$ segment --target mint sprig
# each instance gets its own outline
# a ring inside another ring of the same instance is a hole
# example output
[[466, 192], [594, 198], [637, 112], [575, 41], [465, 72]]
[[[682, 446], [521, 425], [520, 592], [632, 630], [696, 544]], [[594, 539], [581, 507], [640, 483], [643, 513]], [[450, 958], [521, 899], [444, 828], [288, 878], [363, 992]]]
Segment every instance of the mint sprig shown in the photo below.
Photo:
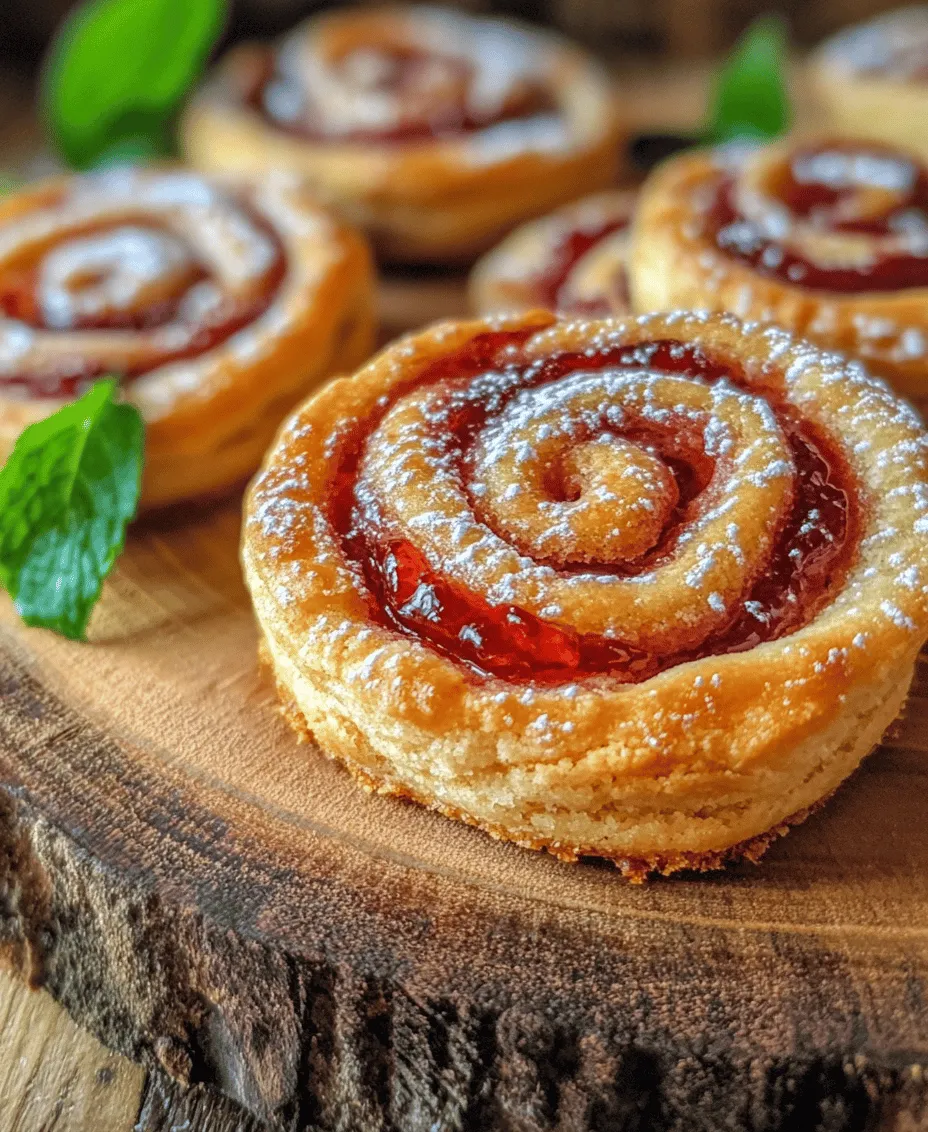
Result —
[[101, 593], [102, 585], [123, 547], [127, 525], [136, 512], [140, 491], [144, 441], [143, 421], [134, 406], [114, 403], [115, 380], [98, 381], [85, 396], [25, 429], [0, 473], [0, 578], [26, 624], [50, 628], [72, 639], [84, 639], [90, 614]]
[[778, 16], [765, 16], [754, 21], [739, 40], [719, 72], [706, 130], [707, 141], [714, 145], [742, 140], [762, 140], [774, 138], [786, 132], [792, 120], [785, 67], [787, 58], [788, 38], [784, 21]]
[[127, 154], [149, 158], [173, 154], [175, 117], [185, 96], [202, 72], [225, 21], [226, 0], [87, 0], [65, 21], [50, 50], [44, 74], [42, 101], [47, 128], [63, 157], [72, 167], [80, 169], [124, 158]]

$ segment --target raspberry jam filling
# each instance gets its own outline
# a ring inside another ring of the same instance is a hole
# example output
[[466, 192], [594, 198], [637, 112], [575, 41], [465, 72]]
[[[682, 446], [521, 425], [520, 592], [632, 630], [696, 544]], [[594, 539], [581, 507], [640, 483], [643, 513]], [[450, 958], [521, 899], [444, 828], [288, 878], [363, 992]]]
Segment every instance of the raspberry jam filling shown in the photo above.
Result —
[[[532, 283], [541, 304], [553, 310], [566, 310], [570, 313], [593, 315], [609, 314], [609, 304], [605, 300], [601, 303], [591, 302], [578, 309], [577, 303], [562, 303], [562, 293], [574, 270], [583, 258], [605, 239], [628, 226], [628, 220], [612, 218], [599, 224], [576, 229], [565, 234], [552, 251], [547, 269], [536, 276]], [[627, 298], [627, 284], [624, 268], [618, 268], [621, 280], [618, 292]]]
[[799, 238], [794, 244], [782, 241], [782, 218], [778, 215], [770, 225], [744, 215], [738, 205], [734, 179], [722, 177], [706, 216], [706, 229], [721, 251], [750, 265], [760, 274], [806, 288], [841, 293], [892, 291], [928, 285], [928, 171], [910, 158], [875, 145], [862, 149], [839, 144], [827, 148], [795, 151], [768, 192], [794, 223], [802, 223], [810, 233], [868, 237], [893, 244], [889, 253], [875, 246], [874, 253], [858, 263], [830, 263], [802, 255]]
[[[848, 468], [830, 439], [770, 391], [766, 398], [789, 445], [795, 472], [792, 501], [764, 568], [735, 605], [731, 617], [696, 648], [670, 648], [656, 654], [614, 638], [577, 632], [553, 618], [547, 621], [513, 604], [494, 604], [441, 574], [408, 539], [377, 539], [366, 529], [354, 487], [366, 442], [391, 407], [350, 437], [332, 496], [331, 520], [342, 538], [347, 557], [360, 567], [368, 589], [372, 620], [426, 643], [438, 652], [481, 673], [516, 682], [558, 683], [602, 673], [625, 682], [639, 682], [687, 660], [745, 650], [793, 632], [811, 620], [841, 583], [855, 553], [859, 523], [857, 495]], [[736, 368], [708, 357], [699, 347], [663, 340], [642, 346], [606, 349], [592, 355], [563, 353], [534, 366], [523, 365], [508, 397], [580, 370], [641, 370], [643, 354], [650, 371], [681, 375], [711, 385], [721, 380], [746, 388]], [[657, 545], [640, 559], [619, 565], [585, 564], [584, 572], [631, 577], [661, 566], [672, 557], [680, 536], [696, 511], [715, 469], [715, 459], [699, 452], [684, 460], [675, 447], [676, 458], [667, 460], [679, 497]], [[504, 367], [527, 333], [499, 332], [480, 335], [458, 352], [431, 365], [413, 381], [393, 393], [391, 404], [416, 389], [449, 379], [465, 386], [476, 376]], [[461, 479], [466, 482], [469, 450], [489, 419], [487, 405], [476, 399], [452, 423]], [[661, 438], [616, 430], [616, 434], [661, 455]], [[661, 424], [667, 435], [686, 428], [686, 423], [671, 412]]]
[[[471, 96], [476, 83], [475, 65], [463, 58], [436, 53], [412, 45], [379, 45], [353, 50], [331, 65], [336, 86], [330, 93], [330, 98], [344, 100], [346, 88], [363, 109], [355, 121], [330, 114], [326, 105], [313, 105], [308, 99], [297, 68], [289, 68], [269, 49], [246, 95], [246, 101], [276, 127], [314, 141], [335, 141], [360, 144], [409, 144], [480, 131], [507, 122], [533, 118], [555, 112], [557, 108], [549, 90], [539, 82], [523, 82], [513, 87], [504, 97], [482, 106]], [[366, 103], [370, 109], [366, 115], [362, 112]]]
[[[167, 363], [191, 359], [209, 351], [258, 318], [268, 308], [285, 274], [286, 262], [282, 246], [267, 226], [249, 213], [249, 219], [274, 246], [274, 259], [257, 289], [251, 288], [241, 295], [228, 294], [193, 257], [179, 268], [168, 263], [161, 279], [157, 263], [143, 283], [158, 285], [133, 297], [132, 288], [138, 284], [131, 255], [121, 261], [117, 242], [103, 263], [69, 264], [66, 286], [59, 286], [50, 300], [45, 270], [50, 256], [75, 249], [66, 238], [43, 253], [0, 272], [0, 321], [11, 320], [50, 336], [62, 334], [74, 337], [75, 351], [58, 352], [53, 363], [43, 360], [42, 370], [30, 370], [28, 350], [23, 370], [0, 375], [0, 386], [31, 398], [68, 398], [78, 395], [90, 382], [105, 374], [113, 374], [113, 366], [94, 358], [94, 337], [100, 335], [132, 344], [133, 336], [149, 335], [150, 340], [136, 352], [137, 360], [114, 375], [128, 381]], [[119, 236], [119, 228], [102, 225], [80, 232], [79, 240], [93, 240], [98, 247]], [[157, 241], [165, 233], [150, 223], [132, 229]], [[81, 355], [80, 335], [88, 336], [86, 355]], [[127, 276], [120, 291], [122, 270]], [[96, 301], [86, 301], [92, 291]]]

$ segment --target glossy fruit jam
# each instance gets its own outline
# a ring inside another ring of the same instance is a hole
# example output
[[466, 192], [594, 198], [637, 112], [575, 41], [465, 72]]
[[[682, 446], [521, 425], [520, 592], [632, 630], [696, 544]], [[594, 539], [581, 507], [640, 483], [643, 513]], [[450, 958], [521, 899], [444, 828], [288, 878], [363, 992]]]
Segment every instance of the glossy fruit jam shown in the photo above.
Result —
[[[126, 343], [126, 353], [137, 359], [114, 375], [128, 381], [164, 364], [194, 358], [214, 348], [258, 318], [269, 307], [287, 271], [284, 250], [268, 227], [249, 214], [251, 220], [274, 244], [277, 254], [258, 291], [239, 296], [222, 293], [220, 283], [208, 307], [189, 302], [195, 290], [212, 284], [208, 271], [197, 265], [162, 290], [155, 301], [127, 304], [101, 305], [91, 313], [78, 311], [63, 327], [49, 324], [43, 308], [41, 257], [0, 271], [0, 325], [5, 318], [48, 336], [66, 334], [76, 342], [74, 353], [58, 351], [53, 365], [44, 359], [41, 368], [30, 369], [30, 352], [25, 351], [22, 371], [0, 375], [0, 386], [31, 398], [68, 398], [78, 395], [90, 382], [105, 374], [113, 374], [113, 367], [94, 357], [94, 340], [103, 337], [110, 344]], [[106, 271], [88, 272], [87, 285], [95, 286], [106, 281]], [[110, 228], [102, 225], [79, 235], [106, 238]], [[151, 222], [145, 227], [156, 230]], [[66, 240], [54, 246], [66, 246]]]
[[[739, 211], [734, 180], [728, 176], [720, 181], [706, 217], [707, 231], [722, 251], [752, 266], [758, 273], [806, 288], [841, 293], [888, 291], [928, 286], [928, 171], [908, 157], [875, 145], [864, 150], [844, 144], [819, 149], [795, 151], [769, 191], [774, 203], [782, 207], [793, 222], [803, 222], [810, 231], [874, 238], [874, 254], [853, 265], [822, 262], [802, 254], [800, 242], [779, 239]], [[876, 243], [890, 239], [894, 250], [884, 254]]]
[[[612, 638], [575, 632], [570, 626], [543, 619], [514, 605], [495, 604], [449, 580], [408, 540], [376, 541], [365, 528], [354, 492], [358, 469], [366, 442], [384, 416], [378, 416], [352, 437], [341, 465], [331, 503], [331, 522], [342, 538], [346, 556], [360, 566], [368, 584], [371, 618], [428, 644], [441, 653], [477, 671], [513, 681], [559, 682], [602, 673], [625, 682], [637, 682], [692, 658], [742, 651], [788, 634], [805, 624], [820, 610], [843, 579], [857, 548], [858, 502], [852, 476], [833, 442], [772, 393], [767, 397], [792, 452], [795, 486], [790, 510], [778, 533], [766, 566], [726, 623], [694, 649], [650, 653]], [[600, 563], [583, 568], [627, 577], [658, 567], [672, 555], [677, 541], [714, 472], [714, 459], [699, 455], [668, 463], [680, 497], [657, 546], [637, 561], [615, 565]], [[506, 348], [518, 347], [528, 333], [499, 332], [480, 335], [460, 351], [431, 365], [412, 382], [394, 392], [391, 403], [422, 386], [449, 379], [463, 383], [505, 364]], [[723, 378], [742, 387], [746, 385], [736, 366], [708, 357], [699, 347], [668, 341], [646, 343], [649, 370], [684, 375], [709, 385]], [[521, 389], [536, 387], [576, 371], [641, 369], [640, 346], [607, 349], [593, 355], [561, 353], [526, 371]], [[475, 403], [452, 423], [465, 482], [469, 449], [487, 420], [486, 406]], [[669, 418], [663, 427], [672, 432], [677, 422]], [[660, 441], [653, 437], [652, 451], [659, 451]]]
[[[547, 269], [536, 276], [532, 282], [540, 304], [550, 309], [590, 315], [600, 315], [609, 313], [609, 302], [585, 304], [582, 310], [577, 310], [577, 304], [566, 301], [562, 294], [576, 267], [585, 256], [611, 235], [626, 228], [628, 223], [626, 219], [611, 218], [599, 224], [582, 227], [566, 233], [553, 249]], [[620, 277], [617, 281], [617, 292], [627, 299], [627, 286], [624, 267], [617, 265], [616, 270]]]

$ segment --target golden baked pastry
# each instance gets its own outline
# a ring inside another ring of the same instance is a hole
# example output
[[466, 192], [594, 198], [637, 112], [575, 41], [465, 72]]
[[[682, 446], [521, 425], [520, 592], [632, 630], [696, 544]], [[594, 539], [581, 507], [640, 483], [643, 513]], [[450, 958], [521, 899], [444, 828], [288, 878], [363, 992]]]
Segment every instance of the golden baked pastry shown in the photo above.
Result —
[[891, 381], [900, 392], [917, 400], [928, 398], [928, 172], [913, 155], [877, 143], [797, 140], [755, 149], [696, 151], [677, 156], [655, 172], [643, 186], [633, 228], [628, 277], [635, 310], [670, 310], [682, 307], [732, 311], [739, 317], [773, 321], [825, 347], [837, 349], [864, 360], [872, 371]]
[[871, 21], [848, 28], [826, 41], [811, 58], [809, 70], [812, 90], [831, 130], [849, 137], [875, 139], [913, 149], [928, 160], [928, 5], [913, 5], [879, 16]]
[[620, 149], [615, 100], [607, 74], [584, 52], [552, 34], [511, 22], [425, 6], [412, 8], [346, 9], [314, 16], [276, 46], [246, 45], [231, 52], [189, 107], [181, 132], [189, 158], [204, 169], [246, 172], [265, 167], [291, 167], [304, 175], [320, 199], [369, 232], [381, 254], [392, 260], [441, 262], [473, 258], [518, 222], [613, 181]]
[[285, 413], [322, 379], [363, 362], [373, 346], [373, 274], [364, 239], [323, 213], [291, 175], [269, 175], [236, 185], [213, 182], [179, 167], [118, 168], [98, 173], [58, 178], [36, 184], [0, 199], [0, 460], [5, 459], [23, 428], [49, 414], [103, 374], [120, 378], [125, 398], [139, 407], [147, 427], [142, 506], [160, 505], [226, 488], [245, 479], [258, 465]]
[[289, 721], [375, 790], [408, 796], [507, 839], [570, 859], [581, 853], [611, 858], [629, 875], [717, 866], [730, 857], [752, 857], [835, 789], [879, 739], [900, 708], [928, 627], [928, 441], [913, 411], [861, 368], [768, 326], [745, 326], [730, 316], [678, 313], [630, 320], [567, 321], [538, 312], [492, 320], [441, 324], [386, 349], [356, 375], [325, 387], [290, 417], [246, 499], [243, 567]]
[[548, 215], [521, 225], [475, 265], [470, 278], [469, 288], [472, 307], [480, 314], [548, 308], [566, 314], [604, 315], [629, 313], [625, 266], [628, 246], [628, 232], [636, 194], [616, 191], [596, 194], [567, 205]]

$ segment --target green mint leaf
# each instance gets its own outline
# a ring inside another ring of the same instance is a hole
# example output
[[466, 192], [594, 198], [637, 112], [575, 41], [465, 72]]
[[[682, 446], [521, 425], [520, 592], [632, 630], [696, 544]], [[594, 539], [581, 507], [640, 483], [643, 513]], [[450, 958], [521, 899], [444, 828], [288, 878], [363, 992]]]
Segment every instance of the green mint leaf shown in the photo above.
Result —
[[139, 499], [144, 441], [143, 425], [138, 411], [132, 406], [114, 403], [115, 381], [97, 382], [85, 396], [24, 430], [0, 473], [0, 578], [26, 624], [51, 628], [72, 639], [83, 639], [90, 614], [100, 594], [102, 585], [124, 544], [126, 526], [135, 513]]
[[182, 100], [202, 71], [225, 20], [225, 0], [85, 0], [66, 21], [50, 49], [43, 78], [43, 109], [47, 126], [62, 155], [75, 169], [87, 168], [123, 148], [130, 152], [163, 157], [173, 151], [174, 121]]
[[163, 157], [172, 155], [172, 144], [170, 138], [154, 134], [147, 136], [123, 137], [100, 153], [94, 163], [95, 167], [102, 167], [119, 164], [140, 164]]
[[789, 128], [791, 114], [785, 69], [788, 41], [784, 20], [776, 16], [765, 16], [753, 22], [735, 46], [718, 77], [706, 132], [710, 143], [717, 144], [740, 140], [759, 140], [777, 137]]

